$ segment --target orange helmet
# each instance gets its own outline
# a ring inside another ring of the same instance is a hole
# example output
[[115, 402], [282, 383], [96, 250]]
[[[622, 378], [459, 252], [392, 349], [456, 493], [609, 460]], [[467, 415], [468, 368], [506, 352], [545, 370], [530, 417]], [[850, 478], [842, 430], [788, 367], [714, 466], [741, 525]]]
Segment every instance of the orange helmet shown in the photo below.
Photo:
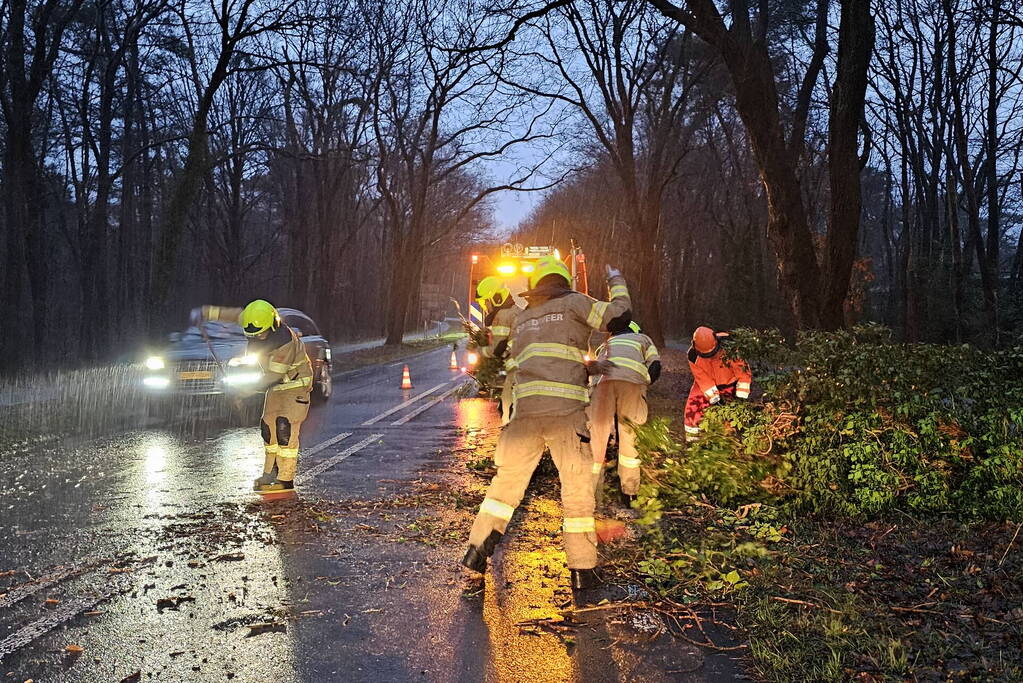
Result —
[[693, 332], [693, 346], [697, 353], [704, 355], [713, 353], [716, 349], [719, 342], [716, 334], [711, 328], [704, 326], [700, 326]]

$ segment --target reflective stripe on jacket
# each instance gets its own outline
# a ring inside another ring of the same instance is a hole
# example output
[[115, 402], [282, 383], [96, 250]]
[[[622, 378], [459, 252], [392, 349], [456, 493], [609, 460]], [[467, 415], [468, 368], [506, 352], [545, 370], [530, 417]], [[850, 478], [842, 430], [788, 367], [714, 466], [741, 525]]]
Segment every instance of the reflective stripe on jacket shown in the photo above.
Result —
[[517, 306], [513, 305], [508, 307], [500, 309], [495, 313], [492, 323], [489, 328], [490, 334], [490, 340], [488, 345], [480, 349], [480, 352], [483, 357], [493, 357], [496, 353], [497, 346], [503, 341], [507, 340], [511, 333], [511, 328], [515, 321], [517, 315], [522, 309]]
[[509, 341], [510, 357], [507, 366], [515, 375], [513, 419], [520, 417], [565, 415], [583, 408], [588, 402], [588, 378], [584, 358], [591, 330], [605, 330], [608, 322], [630, 310], [631, 302], [623, 277], [615, 277], [609, 284], [613, 297], [610, 302], [598, 301], [580, 292], [568, 291], [535, 303], [535, 298], [526, 309], [518, 312]]
[[615, 365], [599, 380], [617, 380], [646, 385], [650, 384], [649, 365], [659, 359], [658, 350], [649, 337], [641, 333], [624, 333], [610, 337], [598, 350], [597, 355], [598, 360], [608, 360]]

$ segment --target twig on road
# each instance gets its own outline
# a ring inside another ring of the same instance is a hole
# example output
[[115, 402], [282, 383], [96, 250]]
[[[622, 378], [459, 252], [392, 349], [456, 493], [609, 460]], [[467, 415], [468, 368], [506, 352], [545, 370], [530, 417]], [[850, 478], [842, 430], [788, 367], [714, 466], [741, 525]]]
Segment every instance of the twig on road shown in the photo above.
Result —
[[1012, 538], [1006, 548], [998, 564], [999, 569], [1001, 567], [1005, 560], [1009, 551], [1013, 545], [1016, 539], [1020, 532], [1021, 527], [1023, 527], [1023, 522], [1020, 522], [1017, 526], [1016, 530]]

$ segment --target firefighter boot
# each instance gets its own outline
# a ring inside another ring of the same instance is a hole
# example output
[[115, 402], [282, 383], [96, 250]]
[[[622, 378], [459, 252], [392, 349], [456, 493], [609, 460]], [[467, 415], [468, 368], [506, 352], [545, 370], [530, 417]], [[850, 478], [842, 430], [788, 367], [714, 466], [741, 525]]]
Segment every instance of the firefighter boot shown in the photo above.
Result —
[[493, 530], [480, 546], [469, 545], [465, 555], [461, 561], [461, 565], [470, 570], [482, 574], [486, 571], [488, 558], [492, 555], [503, 534], [497, 530]]
[[282, 481], [278, 480], [258, 487], [257, 492], [261, 494], [280, 493], [285, 492], [294, 491], [294, 485], [293, 481]]
[[261, 476], [254, 480], [253, 489], [257, 491], [262, 487], [272, 484], [277, 479], [278, 469], [275, 463], [269, 471], [265, 471]]
[[603, 582], [595, 568], [589, 569], [570, 569], [570, 581], [572, 590], [586, 590], [600, 586]]

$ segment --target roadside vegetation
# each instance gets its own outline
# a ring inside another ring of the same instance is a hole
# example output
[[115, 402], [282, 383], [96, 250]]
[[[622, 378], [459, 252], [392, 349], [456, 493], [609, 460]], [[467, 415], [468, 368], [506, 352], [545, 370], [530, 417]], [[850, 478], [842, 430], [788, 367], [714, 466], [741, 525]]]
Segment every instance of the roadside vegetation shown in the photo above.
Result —
[[[1023, 348], [986, 352], [967, 346], [893, 344], [886, 328], [866, 325], [846, 332], [804, 334], [790, 346], [775, 332], [739, 331], [732, 350], [753, 364], [760, 397], [709, 409], [701, 442], [685, 447], [670, 416], [654, 419], [640, 432], [646, 477], [639, 503], [643, 536], [618, 565], [636, 567], [650, 589], [680, 603], [710, 601], [730, 607], [748, 639], [748, 665], [756, 675], [773, 680], [1018, 679], [1023, 676], [1022, 540], [1019, 536], [1023, 513]], [[680, 354], [669, 355], [668, 380], [653, 404], [678, 418], [683, 386], [688, 387]]]

